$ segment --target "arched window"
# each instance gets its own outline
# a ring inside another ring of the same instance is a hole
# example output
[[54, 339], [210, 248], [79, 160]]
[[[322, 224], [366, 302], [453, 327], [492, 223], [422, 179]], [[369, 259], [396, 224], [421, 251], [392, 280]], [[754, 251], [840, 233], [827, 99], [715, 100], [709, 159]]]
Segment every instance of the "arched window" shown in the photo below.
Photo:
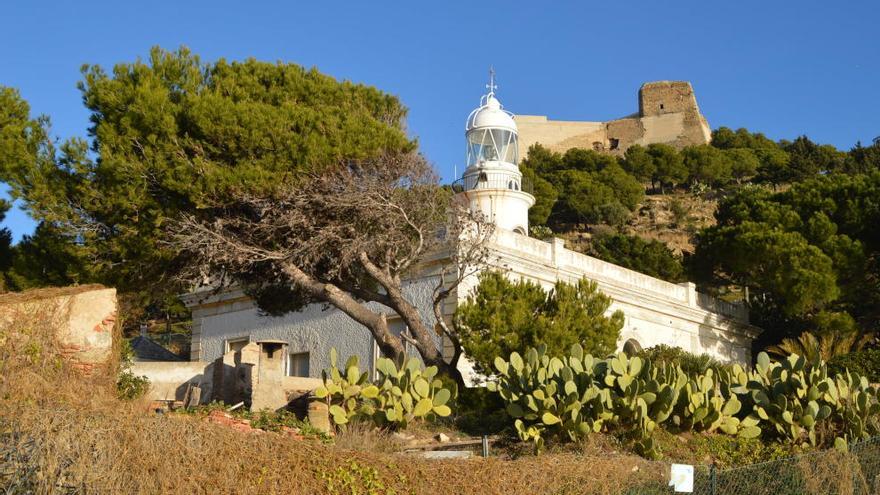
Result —
[[527, 235], [524, 228], [520, 227], [517, 227], [513, 229], [514, 232], [521, 235]]
[[631, 357], [641, 352], [642, 348], [638, 341], [634, 339], [628, 339], [625, 343], [623, 347], [623, 351], [626, 355]]

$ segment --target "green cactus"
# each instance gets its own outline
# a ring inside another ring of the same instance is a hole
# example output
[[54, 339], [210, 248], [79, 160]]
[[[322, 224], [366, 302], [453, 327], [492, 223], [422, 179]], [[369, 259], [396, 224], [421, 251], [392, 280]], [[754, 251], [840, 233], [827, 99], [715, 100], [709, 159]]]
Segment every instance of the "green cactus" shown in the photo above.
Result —
[[446, 417], [452, 413], [448, 403], [455, 393], [444, 386], [442, 381], [436, 378], [438, 370], [435, 366], [422, 369], [420, 360], [409, 358], [399, 370], [391, 359], [379, 358], [376, 367], [379, 377], [375, 384], [368, 381], [368, 373], [359, 371], [357, 356], [350, 357], [342, 370], [337, 368], [337, 354], [335, 349], [330, 350], [331, 369], [322, 372], [323, 385], [314, 391], [314, 397], [327, 400], [331, 417], [336, 425], [341, 427], [354, 420], [371, 420], [379, 426], [405, 427], [412, 420], [425, 418], [431, 415]]
[[688, 376], [677, 366], [656, 366], [639, 358], [618, 354], [602, 361], [584, 353], [580, 346], [573, 346], [567, 357], [547, 357], [546, 348], [528, 349], [523, 356], [513, 352], [508, 360], [496, 357], [497, 380], [488, 385], [505, 400], [507, 412], [515, 419], [515, 427], [522, 441], [533, 441], [539, 450], [548, 435], [562, 435], [574, 439], [607, 428], [618, 428], [631, 433], [638, 451], [651, 458], [660, 454], [651, 436], [657, 427], [666, 423], [674, 424], [679, 428], [736, 435], [742, 438], [755, 438], [765, 433], [771, 434], [783, 441], [816, 445], [833, 439], [817, 438], [817, 425], [825, 421], [829, 425], [820, 431], [839, 431], [833, 442], [837, 448], [845, 448], [849, 442], [880, 434], [880, 405], [876, 391], [863, 377], [850, 373], [829, 377], [824, 362], [811, 363], [796, 354], [775, 363], [764, 353], [759, 354], [754, 371], [747, 371], [739, 365], [707, 369], [704, 373]]

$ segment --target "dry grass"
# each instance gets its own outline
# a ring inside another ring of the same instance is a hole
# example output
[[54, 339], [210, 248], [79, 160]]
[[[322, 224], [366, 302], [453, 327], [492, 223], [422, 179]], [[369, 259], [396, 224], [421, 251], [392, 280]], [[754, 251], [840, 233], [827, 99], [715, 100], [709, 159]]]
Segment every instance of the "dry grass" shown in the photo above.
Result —
[[[384, 453], [376, 446], [389, 444], [386, 434], [368, 430], [339, 435], [336, 447], [309, 441], [298, 441], [272, 433], [244, 434], [187, 416], [151, 414], [143, 403], [125, 403], [115, 399], [113, 372], [81, 377], [61, 360], [47, 329], [54, 315], [17, 315], [16, 324], [0, 331], [0, 484], [10, 493], [116, 493], [149, 494], [171, 492], [200, 493], [455, 493], [565, 493], [565, 486], [577, 487], [577, 493], [615, 493], [633, 484], [663, 477], [663, 467], [634, 457], [588, 459], [570, 454], [526, 458], [512, 462], [495, 458], [458, 461], [429, 461], [402, 455]], [[642, 466], [636, 474], [631, 472], [635, 465]]]
[[579, 452], [563, 452], [537, 456], [525, 455], [514, 460], [496, 457], [453, 461], [433, 461], [387, 452], [398, 447], [386, 434], [362, 428], [340, 435], [335, 446], [313, 441], [299, 441], [274, 433], [242, 433], [189, 416], [152, 414], [143, 403], [121, 402], [115, 398], [113, 372], [81, 377], [60, 359], [47, 329], [53, 315], [22, 315], [16, 319], [17, 324], [0, 330], [0, 488], [9, 493], [124, 493], [137, 494], [174, 493], [431, 494], [603, 494], [642, 493], [640, 486], [661, 486], [668, 475], [668, 465], [625, 454], [609, 455], [605, 445], [584, 444]]

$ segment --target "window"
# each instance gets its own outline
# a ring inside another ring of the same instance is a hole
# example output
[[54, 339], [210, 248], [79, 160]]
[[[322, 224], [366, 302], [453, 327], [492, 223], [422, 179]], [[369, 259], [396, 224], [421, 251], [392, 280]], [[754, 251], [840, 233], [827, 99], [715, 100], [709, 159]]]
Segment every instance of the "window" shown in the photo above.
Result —
[[619, 145], [619, 139], [615, 138], [609, 138], [609, 146], [610, 150], [614, 150], [618, 149]]
[[301, 352], [297, 353], [291, 353], [289, 356], [287, 368], [287, 376], [305, 377], [309, 377], [309, 362], [310, 356], [309, 352]]
[[663, 110], [664, 108], [664, 104], [662, 103], [661, 102], [659, 106], [660, 110]]
[[498, 160], [511, 163], [516, 163], [518, 159], [517, 137], [515, 133], [509, 130], [497, 129], [479, 129], [471, 131], [468, 135], [468, 167], [486, 161], [496, 161]]
[[241, 338], [227, 339], [225, 342], [225, 353], [232, 352], [240, 352], [250, 341], [249, 337], [239, 337]]

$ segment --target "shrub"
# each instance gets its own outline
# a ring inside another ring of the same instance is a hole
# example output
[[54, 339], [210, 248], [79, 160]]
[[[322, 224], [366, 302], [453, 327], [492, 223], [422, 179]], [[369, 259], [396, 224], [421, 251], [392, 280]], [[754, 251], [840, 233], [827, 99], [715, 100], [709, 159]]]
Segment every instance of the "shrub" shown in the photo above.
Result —
[[579, 343], [591, 354], [603, 356], [613, 352], [623, 324], [623, 315], [619, 310], [609, 317], [605, 316], [612, 300], [600, 292], [594, 282], [583, 279], [574, 284], [558, 281], [553, 290], [547, 292], [538, 284], [526, 280], [510, 281], [501, 272], [489, 271], [481, 274], [475, 293], [456, 310], [455, 321], [465, 354], [474, 361], [476, 370], [486, 375], [493, 374], [493, 362], [496, 356], [506, 356], [515, 351], [524, 352], [527, 348], [545, 344], [550, 355], [564, 354], [574, 343]]
[[710, 368], [717, 369], [723, 368], [724, 364], [707, 354], [696, 355], [678, 347], [670, 346], [664, 344], [660, 344], [643, 350], [637, 354], [639, 357], [650, 362], [655, 365], [679, 366], [688, 375], [704, 373]]
[[646, 240], [639, 237], [613, 233], [603, 233], [595, 231], [588, 254], [597, 258], [661, 279], [676, 283], [684, 280], [684, 270], [680, 257], [676, 256], [664, 243], [656, 240]]
[[146, 376], [137, 376], [132, 373], [130, 369], [133, 361], [134, 353], [128, 340], [122, 339], [120, 347], [120, 370], [117, 378], [116, 385], [117, 396], [121, 399], [128, 400], [133, 400], [142, 397], [148, 391], [150, 383]]
[[133, 400], [142, 397], [148, 391], [150, 383], [148, 378], [144, 376], [136, 376], [129, 370], [125, 370], [120, 373], [116, 383], [117, 395], [120, 399], [129, 400]]
[[880, 349], [874, 348], [870, 349], [865, 349], [837, 356], [831, 359], [828, 364], [830, 372], [837, 374], [844, 373], [847, 369], [867, 378], [872, 383], [876, 383], [880, 382]]
[[684, 206], [682, 202], [678, 199], [671, 199], [668, 204], [669, 209], [673, 217], [673, 223], [676, 227], [682, 225], [684, 221], [688, 218], [688, 210]]

